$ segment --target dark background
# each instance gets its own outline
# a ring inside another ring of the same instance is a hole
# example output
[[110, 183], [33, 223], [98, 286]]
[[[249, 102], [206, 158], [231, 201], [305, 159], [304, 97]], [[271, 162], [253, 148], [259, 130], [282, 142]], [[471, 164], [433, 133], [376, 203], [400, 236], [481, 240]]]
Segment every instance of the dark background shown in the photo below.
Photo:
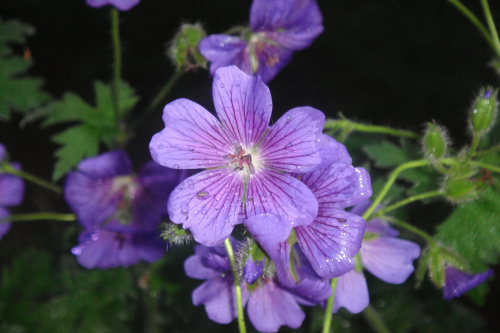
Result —
[[[466, 121], [470, 107], [481, 86], [488, 85], [498, 86], [498, 76], [490, 65], [493, 53], [476, 28], [446, 0], [357, 0], [318, 1], [323, 14], [325, 30], [308, 49], [295, 53], [291, 63], [269, 83], [274, 103], [273, 120], [295, 106], [310, 105], [323, 111], [330, 117], [336, 117], [340, 111], [346, 118], [421, 132], [424, 123], [433, 120], [449, 128], [456, 149], [468, 141]], [[36, 33], [27, 44], [36, 63], [29, 73], [45, 79], [44, 88], [57, 99], [66, 91], [74, 91], [93, 104], [93, 80], [109, 82], [112, 74], [112, 51], [110, 43], [109, 10], [89, 8], [82, 0], [1, 0], [0, 15], [4, 20], [15, 18], [35, 26]], [[142, 0], [138, 6], [120, 15], [123, 59], [123, 77], [135, 90], [142, 100], [134, 112], [139, 115], [173, 72], [173, 66], [164, 55], [166, 46], [181, 23], [202, 23], [208, 34], [222, 32], [235, 25], [248, 23], [250, 1], [231, 1], [227, 0], [195, 1]], [[17, 126], [19, 116], [9, 123], [0, 123], [0, 141], [6, 145], [13, 160], [22, 162], [26, 170], [50, 180], [54, 160], [52, 155], [57, 146], [48, 139], [57, 129], [39, 130], [36, 122], [21, 128]], [[21, 231], [10, 236], [9, 248], [0, 250], [2, 262], [27, 246], [38, 246], [61, 252], [68, 250], [52, 243], [61, 233], [59, 225], [33, 223], [14, 227]], [[213, 111], [210, 89], [212, 81], [207, 71], [201, 70], [183, 76], [165, 101], [181, 97], [188, 98]], [[156, 111], [136, 133], [126, 150], [135, 157], [136, 168], [149, 158], [148, 144], [152, 135], [162, 129], [161, 107]], [[29, 184], [25, 206], [29, 210], [67, 210], [62, 201]], [[500, 295], [498, 284], [493, 283], [485, 308], [478, 308], [466, 299], [459, 301], [477, 310], [493, 329], [498, 312], [495, 306]], [[463, 1], [481, 20], [482, 12], [478, 1]], [[500, 5], [492, 0], [490, 6], [500, 24]]]

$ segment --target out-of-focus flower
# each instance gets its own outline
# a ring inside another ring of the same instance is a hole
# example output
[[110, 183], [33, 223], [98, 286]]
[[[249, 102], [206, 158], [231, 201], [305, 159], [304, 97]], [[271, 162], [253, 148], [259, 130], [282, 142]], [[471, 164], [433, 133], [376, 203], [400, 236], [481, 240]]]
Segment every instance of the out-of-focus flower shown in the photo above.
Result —
[[180, 171], [165, 169], [152, 161], [143, 166], [138, 175], [132, 174], [131, 162], [124, 151], [113, 151], [82, 160], [78, 166], [78, 171], [72, 172], [68, 175], [65, 186], [65, 197], [72, 210], [76, 213], [78, 220], [85, 230], [80, 236], [78, 246], [72, 249], [81, 265], [88, 268], [107, 268], [132, 265], [142, 259], [151, 262], [160, 258], [165, 250], [165, 244], [161, 242], [157, 231], [158, 225], [166, 214], [166, 201], [171, 191], [183, 177]]
[[152, 137], [150, 145], [151, 154], [154, 160], [165, 166], [176, 169], [209, 169], [187, 179], [173, 190], [168, 202], [168, 212], [172, 221], [190, 229], [196, 241], [208, 246], [218, 245], [231, 234], [234, 225], [252, 216], [272, 214], [281, 219], [284, 227], [309, 225], [317, 215], [318, 205], [313, 193], [300, 181], [284, 172], [309, 172], [319, 167], [322, 161], [323, 150], [322, 133], [325, 117], [323, 113], [310, 107], [299, 107], [286, 112], [273, 126], [268, 126], [272, 110], [272, 102], [269, 90], [259, 77], [251, 77], [234, 66], [218, 69], [213, 84], [213, 97], [218, 119], [196, 103], [183, 99], [174, 101], [165, 106], [163, 118], [166, 128]]
[[200, 42], [200, 52], [211, 62], [210, 71], [213, 76], [218, 68], [231, 65], [235, 65], [248, 74], [259, 74], [264, 82], [268, 82], [291, 60], [293, 52], [308, 47], [323, 30], [321, 12], [315, 0], [254, 0], [251, 7], [250, 18], [250, 30], [244, 31], [240, 37], [220, 34], [208, 36]]
[[480, 284], [486, 281], [489, 277], [493, 275], [492, 268], [484, 272], [476, 274], [467, 273], [452, 266], [445, 267], [445, 282], [443, 288], [443, 296], [445, 300], [450, 300], [456, 297], [460, 297], [464, 293], [474, 288]]
[[[25, 186], [24, 182], [20, 177], [3, 172], [1, 167], [3, 163], [7, 163], [7, 154], [4, 145], [0, 143], [0, 220], [9, 217], [9, 211], [5, 208], [20, 205], [23, 199]], [[0, 223], [0, 239], [10, 230], [11, 224], [9, 223]], [[11, 162], [10, 166], [16, 169], [20, 170], [21, 166], [19, 163]]]
[[[401, 284], [409, 277], [414, 270], [413, 261], [420, 256], [420, 249], [419, 245], [409, 241], [397, 238], [399, 232], [387, 225], [385, 221], [375, 219], [367, 223], [365, 237], [361, 246], [360, 255], [362, 267], [383, 281], [392, 284]], [[333, 311], [336, 312], [340, 307], [344, 307], [352, 313], [358, 313], [368, 306], [369, 302], [368, 290], [365, 279], [361, 270], [356, 268], [348, 273], [339, 277], [336, 290]], [[357, 215], [362, 215], [371, 203], [368, 201], [354, 207], [351, 212]]]
[[92, 7], [98, 8], [107, 5], [111, 5], [118, 9], [122, 11], [126, 11], [130, 9], [138, 4], [140, 0], [86, 0], [86, 4]]

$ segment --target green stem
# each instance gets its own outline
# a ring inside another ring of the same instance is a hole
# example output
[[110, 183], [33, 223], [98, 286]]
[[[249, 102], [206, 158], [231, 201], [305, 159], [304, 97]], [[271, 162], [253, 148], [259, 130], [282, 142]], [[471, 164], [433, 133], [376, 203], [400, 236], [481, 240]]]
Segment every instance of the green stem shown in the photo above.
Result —
[[377, 133], [417, 139], [419, 135], [410, 131], [393, 129], [393, 128], [382, 126], [364, 124], [351, 121], [347, 119], [341, 119], [337, 120], [326, 120], [324, 128], [329, 129], [346, 128], [352, 131], [357, 131], [371, 133]]
[[10, 164], [6, 163], [5, 163], [0, 167], [0, 171], [2, 170], [6, 172], [7, 173], [20, 177], [26, 180], [36, 184], [40, 186], [60, 194], [62, 193], [62, 189], [58, 186], [44, 180], [38, 177], [24, 171], [13, 168]]
[[493, 41], [487, 29], [486, 28], [476, 16], [466, 7], [459, 1], [457, 0], [448, 0], [451, 4], [455, 6], [458, 10], [470, 20], [472, 24], [476, 26], [476, 27], [484, 37], [491, 47], [496, 51], [495, 43]]
[[114, 60], [113, 90], [113, 103], [115, 114], [115, 123], [118, 129], [120, 122], [120, 93], [121, 59], [120, 32], [119, 31], [119, 12], [116, 8], [112, 7], [111, 8], [112, 39]]
[[484, 14], [489, 28], [492, 39], [492, 43], [495, 51], [496, 51], [498, 57], [500, 57], [500, 43], [498, 34], [491, 13], [487, 0], [481, 0], [481, 6], [482, 4]]
[[466, 157], [466, 161], [469, 161], [472, 156], [473, 156], [477, 149], [481, 140], [481, 135], [477, 133], [474, 133], [470, 149], [469, 150]]
[[73, 214], [66, 214], [56, 213], [45, 212], [41, 213], [33, 213], [19, 214], [11, 215], [5, 218], [0, 219], [0, 223], [17, 222], [29, 221], [44, 220], [71, 222], [76, 221], [76, 216]]
[[233, 249], [231, 244], [229, 238], [227, 238], [224, 243], [231, 264], [234, 281], [235, 294], [236, 298], [237, 312], [239, 331], [241, 333], [246, 333], [246, 330], [243, 309], [242, 302], [242, 298], [241, 287], [239, 281], [237, 267], [235, 260], [234, 255]]
[[412, 196], [400, 201], [385, 208], [381, 209], [373, 214], [372, 213], [372, 217], [378, 217], [383, 215], [386, 213], [396, 209], [410, 203], [420, 200], [442, 195], [443, 192], [440, 190], [435, 190]]
[[368, 307], [363, 311], [363, 315], [375, 332], [380, 333], [390, 333], [390, 332], [385, 323], [379, 314], [372, 305], [368, 305]]
[[370, 219], [369, 218], [377, 207], [382, 201], [392, 185], [400, 174], [404, 171], [408, 169], [420, 167], [429, 165], [431, 163], [427, 160], [414, 160], [416, 161], [411, 161], [403, 164], [398, 167], [392, 171], [387, 181], [382, 189], [376, 198], [371, 205], [365, 212], [362, 217], [366, 220]]
[[491, 153], [498, 151], [500, 151], [500, 144], [495, 145], [487, 149], [477, 152], [476, 152], [472, 155], [476, 156], [479, 156]]
[[418, 235], [427, 241], [430, 245], [437, 246], [437, 245], [433, 238], [428, 234], [424, 231], [406, 222], [390, 216], [381, 216], [380, 218], [400, 227], [404, 228], [417, 235]]
[[337, 282], [337, 278], [333, 278], [331, 282], [331, 287], [332, 293], [328, 300], [325, 312], [325, 318], [323, 324], [323, 328], [322, 333], [329, 333], [330, 331], [333, 313], [333, 309], [335, 294]]
[[495, 166], [485, 163], [477, 161], [470, 161], [469, 163], [472, 165], [474, 165], [488, 170], [491, 171], [498, 173], [500, 173], [500, 167]]

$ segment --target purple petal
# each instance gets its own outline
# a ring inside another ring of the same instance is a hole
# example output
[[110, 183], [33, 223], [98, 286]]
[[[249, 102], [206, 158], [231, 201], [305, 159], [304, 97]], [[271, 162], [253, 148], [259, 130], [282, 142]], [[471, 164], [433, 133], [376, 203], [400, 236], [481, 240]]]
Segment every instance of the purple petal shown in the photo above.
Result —
[[129, 175], [132, 171], [131, 161], [125, 152], [121, 150], [117, 150], [101, 154], [97, 156], [84, 159], [78, 164], [78, 171], [96, 180], [109, 178], [124, 175]]
[[212, 86], [214, 105], [218, 116], [226, 132], [228, 132], [234, 140], [234, 144], [245, 147], [256, 145], [262, 137], [267, 128], [271, 117], [272, 109], [272, 101], [269, 89], [262, 81], [259, 77], [253, 77], [244, 73], [235, 66], [231, 66], [218, 69], [215, 74], [215, 78]]
[[317, 201], [312, 192], [301, 182], [291, 176], [267, 169], [263, 169], [254, 174], [250, 179], [247, 186], [246, 205], [246, 212], [249, 217], [260, 214], [266, 213], [281, 216], [283, 220], [293, 226], [301, 226], [310, 224], [316, 216], [318, 211], [318, 206]]
[[375, 233], [380, 235], [381, 236], [392, 237], [396, 237], [399, 235], [399, 231], [395, 229], [388, 225], [388, 222], [378, 219], [371, 219], [368, 224], [367, 222], [366, 232]]
[[369, 296], [366, 281], [362, 273], [353, 270], [339, 277], [336, 285], [334, 301], [333, 313], [336, 313], [340, 307], [344, 307], [350, 312], [354, 314], [360, 313], [362, 311], [369, 305]]
[[220, 275], [222, 273], [219, 271], [207, 266], [204, 262], [204, 258], [199, 255], [195, 255], [188, 257], [184, 263], [184, 267], [186, 275], [192, 278], [199, 279], [209, 279], [214, 278]]
[[480, 284], [484, 282], [493, 275], [493, 270], [491, 269], [481, 273], [477, 274], [470, 274], [459, 270], [450, 266], [445, 269], [445, 284], [443, 287], [444, 300], [449, 300], [460, 296], [464, 293], [474, 288]]
[[304, 174], [302, 180], [313, 192], [317, 199], [321, 209], [331, 208], [340, 209], [348, 207], [364, 201], [372, 195], [372, 191], [370, 177], [367, 171], [362, 168], [354, 168], [353, 166], [344, 164], [333, 164], [328, 168]]
[[251, 7], [250, 20], [250, 26], [254, 32], [265, 31], [268, 38], [276, 42], [281, 46], [295, 50], [299, 50], [309, 46], [318, 35], [323, 31], [322, 22], [322, 16], [318, 6], [314, 0], [254, 0]]
[[264, 266], [264, 260], [258, 261], [259, 262], [255, 262], [250, 258], [249, 258], [243, 269], [242, 279], [243, 278], [244, 278], [248, 284], [252, 284], [257, 281], [259, 277], [263, 274]]
[[183, 224], [183, 228], [189, 228], [193, 234], [196, 241], [207, 246], [213, 246], [221, 244], [232, 232], [234, 225], [238, 223], [238, 214], [241, 209], [241, 204], [243, 189], [243, 182], [239, 173], [235, 173], [231, 168], [222, 168], [224, 169], [209, 170], [201, 172], [187, 179], [175, 188], [168, 200], [168, 211], [171, 221], [177, 224]]
[[[11, 223], [0, 222], [0, 239], [9, 231], [11, 227]], [[9, 216], [9, 212], [5, 209], [1, 207], [0, 208], [0, 220], [8, 217]], [[1, 144], [0, 147], [1, 149]]]
[[161, 165], [176, 169], [196, 169], [218, 167], [228, 164], [228, 160], [227, 155], [233, 153], [232, 141], [228, 139], [219, 121], [205, 109], [199, 105], [187, 99], [178, 99], [166, 105], [164, 109], [163, 120], [165, 124], [165, 129], [154, 135], [150, 143], [150, 150], [152, 158]]
[[285, 325], [291, 328], [299, 328], [305, 318], [305, 314], [301, 309], [292, 295], [279, 287], [271, 280], [267, 280], [258, 288], [252, 292], [249, 298], [247, 311], [250, 321], [257, 330], [261, 332], [277, 332], [281, 325]]
[[415, 243], [405, 240], [388, 237], [380, 237], [370, 241], [363, 241], [362, 246], [360, 251], [363, 267], [380, 279], [388, 283], [399, 284], [404, 283], [414, 270], [413, 261], [420, 256], [420, 247]]
[[306, 172], [311, 171], [317, 168], [321, 161], [318, 140], [321, 136], [325, 118], [322, 112], [310, 107], [300, 107], [291, 110], [284, 114], [274, 125], [270, 127], [268, 132], [259, 148], [260, 150], [260, 158], [266, 166], [280, 170], [292, 172]]
[[111, 5], [120, 10], [125, 11], [126, 11], [130, 9], [138, 4], [140, 0], [86, 0], [86, 4], [92, 7], [97, 8], [107, 5]]
[[0, 145], [0, 162], [6, 160], [7, 156], [7, 152], [5, 147], [1, 142]]
[[363, 235], [366, 223], [361, 217], [341, 210], [320, 208], [318, 216], [311, 225], [304, 227], [299, 227], [295, 228], [298, 243], [299, 243], [304, 254], [309, 260], [312, 266], [318, 275], [327, 278], [332, 278], [337, 277], [349, 271], [354, 268], [354, 262], [353, 258], [360, 249]]
[[293, 52], [280, 46], [277, 46], [273, 44], [267, 44], [264, 42], [256, 47], [255, 55], [258, 60], [258, 65], [256, 74], [260, 76], [263, 82], [267, 83], [283, 68], [290, 62], [292, 58]]
[[252, 75], [252, 70], [250, 64], [250, 60], [248, 50], [246, 49], [247, 43], [239, 37], [217, 34], [219, 35], [211, 35], [202, 39], [199, 45], [199, 51], [207, 60], [211, 62], [210, 69], [210, 74], [213, 76], [216, 70], [222, 67], [233, 65], [235, 65], [247, 74]]
[[[194, 305], [197, 306], [204, 304], [209, 319], [220, 324], [227, 324], [237, 317], [236, 299], [234, 293], [233, 277], [229, 271], [225, 276], [222, 276], [208, 280], [194, 290], [192, 294], [192, 300]], [[243, 307], [248, 298], [248, 294], [245, 284], [242, 287], [242, 301]]]
[[325, 134], [319, 135], [318, 147], [322, 161], [318, 168], [319, 169], [324, 169], [328, 168], [332, 164], [345, 164], [350, 165], [352, 164], [352, 160], [348, 152], [346, 147], [342, 144], [338, 142], [333, 138]]
[[[15, 206], [20, 205], [22, 201], [24, 196], [25, 185], [23, 179], [17, 176], [5, 173], [0, 173], [0, 206], [8, 207], [9, 206]], [[11, 163], [11, 166], [18, 170], [20, 169], [20, 165], [16, 163]]]

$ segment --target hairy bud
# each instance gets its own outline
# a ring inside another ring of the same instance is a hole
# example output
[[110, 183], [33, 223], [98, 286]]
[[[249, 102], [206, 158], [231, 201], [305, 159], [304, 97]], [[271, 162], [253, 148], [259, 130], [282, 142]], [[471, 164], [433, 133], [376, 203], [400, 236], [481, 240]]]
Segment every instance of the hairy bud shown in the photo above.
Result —
[[495, 123], [498, 106], [497, 97], [498, 93], [498, 89], [493, 89], [491, 86], [486, 88], [482, 89], [474, 104], [471, 112], [469, 121], [471, 129], [475, 132], [479, 134], [485, 134], [490, 131], [494, 124]]
[[200, 24], [183, 24], [178, 32], [172, 41], [168, 50], [168, 55], [176, 66], [178, 70], [184, 69], [185, 70], [193, 70], [199, 67], [206, 68], [207, 60], [199, 53], [198, 48], [200, 41], [207, 35]]
[[449, 139], [447, 134], [447, 130], [443, 127], [436, 124], [437, 123], [431, 122], [433, 123], [428, 123], [425, 132], [422, 143], [424, 154], [428, 159], [433, 160], [437, 160], [445, 156], [449, 143]]

